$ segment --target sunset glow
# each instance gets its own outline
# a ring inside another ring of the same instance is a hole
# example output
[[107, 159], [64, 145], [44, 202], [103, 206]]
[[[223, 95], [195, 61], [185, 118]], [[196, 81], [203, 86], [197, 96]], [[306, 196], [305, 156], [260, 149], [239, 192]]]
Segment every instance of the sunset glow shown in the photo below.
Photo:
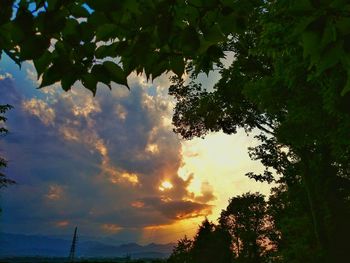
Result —
[[[198, 138], [188, 141], [183, 140], [173, 133], [171, 121], [175, 101], [166, 93], [169, 82], [165, 75], [150, 83], [142, 76], [131, 75], [128, 80], [132, 88], [129, 93], [116, 85], [111, 91], [103, 87], [99, 88], [95, 97], [78, 84], [69, 92], [62, 92], [53, 87], [41, 91], [34, 88], [25, 94], [23, 87], [34, 84], [31, 65], [25, 64], [23, 71], [0, 72], [4, 76], [14, 76], [1, 81], [9, 91], [0, 95], [8, 97], [7, 102], [14, 105], [15, 109], [8, 114], [8, 126], [12, 133], [2, 147], [8, 151], [8, 158], [16, 161], [16, 165], [9, 165], [9, 172], [19, 184], [4, 191], [4, 211], [3, 226], [10, 232], [53, 234], [58, 229], [71, 236], [72, 227], [77, 225], [82, 233], [98, 237], [112, 237], [116, 239], [145, 244], [153, 242], [161, 243], [174, 242], [185, 235], [192, 237], [196, 232], [198, 226], [206, 217], [215, 221], [226, 206], [230, 197], [249, 191], [258, 191], [268, 194], [269, 186], [251, 181], [243, 175], [251, 171], [262, 171], [260, 164], [249, 159], [247, 148], [257, 143], [242, 131], [230, 136], [219, 133], [209, 134], [203, 139]], [[19, 210], [15, 210], [23, 204], [24, 199], [28, 205]]]
[[164, 181], [164, 183], [163, 181], [159, 187], [160, 192], [161, 191], [165, 191], [173, 188], [172, 182], [171, 184], [169, 181]]

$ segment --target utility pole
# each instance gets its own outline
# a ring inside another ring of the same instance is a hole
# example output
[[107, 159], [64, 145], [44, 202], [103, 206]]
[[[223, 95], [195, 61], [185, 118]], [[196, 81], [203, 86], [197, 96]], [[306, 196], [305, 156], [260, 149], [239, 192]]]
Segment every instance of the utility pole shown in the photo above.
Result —
[[75, 227], [74, 235], [73, 238], [70, 251], [69, 256], [69, 262], [74, 262], [75, 258], [75, 252], [77, 240], [77, 227]]

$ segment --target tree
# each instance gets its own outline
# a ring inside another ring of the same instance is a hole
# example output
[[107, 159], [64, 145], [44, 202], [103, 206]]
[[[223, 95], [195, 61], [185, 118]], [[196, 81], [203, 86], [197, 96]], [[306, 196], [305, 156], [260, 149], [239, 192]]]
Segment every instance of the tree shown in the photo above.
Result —
[[[6, 0], [1, 2], [0, 36], [1, 35], [0, 51], [5, 53], [18, 63], [27, 60], [33, 60], [39, 75], [43, 74], [43, 87], [59, 80], [66, 91], [78, 80], [82, 81], [86, 88], [95, 91], [97, 81], [109, 85], [111, 81], [126, 85], [126, 77], [131, 71], [144, 72], [153, 78], [171, 69], [180, 77], [189, 61], [194, 67], [195, 72], [208, 72], [215, 65], [220, 65], [220, 60], [230, 48], [231, 42], [238, 42], [236, 37], [245, 35], [249, 38], [252, 25], [261, 29], [259, 42], [247, 48], [242, 46], [243, 50], [250, 50], [257, 54], [264, 52], [266, 58], [279, 59], [278, 55], [288, 50], [291, 44], [301, 48], [303, 60], [309, 67], [307, 71], [308, 76], [315, 77], [326, 71], [340, 68], [344, 77], [340, 92], [346, 94], [350, 87], [347, 75], [349, 71], [349, 22], [348, 14], [350, 7], [346, 0], [335, 0], [313, 1], [308, 0], [270, 1], [255, 0], [245, 1], [212, 0], [208, 1], [198, 0], [179, 1], [173, 0], [129, 0], [123, 1], [103, 0], [99, 1], [89, 0], [70, 0], [66, 1], [40, 0]], [[120, 58], [120, 63], [105, 62], [105, 58]], [[259, 43], [259, 48], [255, 50], [255, 45]]]
[[185, 237], [179, 240], [173, 250], [167, 262], [170, 263], [191, 263], [192, 261], [192, 257], [191, 253], [193, 245], [193, 241], [187, 238], [187, 236], [185, 236]]
[[192, 257], [193, 263], [209, 263], [214, 262], [223, 263], [230, 262], [232, 257], [233, 253], [231, 249], [231, 245], [230, 238], [228, 234], [224, 229], [217, 227], [212, 223], [205, 219], [200, 226], [195, 237], [194, 238], [192, 252]]
[[[2, 188], [15, 183], [13, 180], [7, 178], [5, 174], [1, 172], [2, 169], [7, 167], [7, 162], [4, 158], [0, 156], [0, 188]], [[5, 123], [7, 119], [6, 118], [4, 115], [8, 110], [12, 108], [12, 106], [8, 105], [0, 105], [0, 123]], [[0, 129], [0, 136], [3, 136], [8, 133], [8, 131], [5, 126], [1, 126]]]
[[228, 230], [231, 236], [234, 250], [236, 254], [236, 258], [237, 262], [257, 262], [255, 263], [263, 262], [271, 249], [275, 248], [269, 237], [274, 233], [273, 222], [267, 211], [267, 204], [264, 199], [264, 196], [258, 193], [246, 193], [241, 196], [237, 196], [229, 200], [229, 204], [226, 209], [222, 211], [219, 221], [222, 228]]
[[[227, 133], [235, 133], [238, 128], [243, 128], [248, 132], [258, 128], [262, 133], [257, 138], [263, 143], [250, 151], [252, 158], [259, 160], [268, 168], [262, 175], [247, 174], [252, 178], [262, 181], [273, 181], [271, 167], [281, 176], [280, 183], [286, 183], [289, 192], [294, 181], [298, 181], [304, 193], [300, 199], [306, 198], [306, 205], [308, 212], [304, 215], [312, 222], [313, 236], [318, 251], [323, 251], [323, 260], [327, 262], [336, 260], [340, 262], [345, 259], [347, 248], [347, 239], [350, 233], [350, 229], [346, 221], [350, 219], [348, 199], [350, 195], [349, 156], [349, 142], [350, 114], [347, 105], [350, 99], [348, 91], [348, 65], [341, 56], [348, 52], [342, 41], [348, 41], [349, 34], [342, 30], [341, 25], [346, 18], [338, 6], [346, 3], [341, 1], [324, 1], [309, 3], [308, 8], [293, 1], [268, 2], [263, 9], [255, 9], [250, 13], [246, 30], [235, 34], [228, 46], [235, 55], [235, 59], [230, 67], [221, 70], [221, 78], [210, 94], [194, 81], [187, 83], [175, 78], [170, 91], [178, 100], [173, 119], [176, 131], [186, 138], [197, 136], [203, 136], [209, 132], [221, 130]], [[327, 15], [322, 16], [314, 14], [316, 5]], [[325, 33], [334, 30], [333, 40]], [[316, 45], [315, 39], [322, 42], [320, 46]], [[315, 15], [306, 19], [306, 13]], [[296, 198], [291, 202], [298, 202]]]
[[268, 203], [268, 212], [272, 217], [274, 221], [274, 226], [277, 234], [271, 237], [271, 238], [276, 246], [276, 251], [272, 253], [272, 257], [278, 259], [278, 262], [298, 263], [299, 262], [308, 262], [312, 263], [323, 262], [324, 258], [324, 251], [321, 250], [317, 244], [317, 241], [314, 234], [312, 217], [308, 208], [308, 199], [302, 186], [299, 182], [295, 182], [293, 185], [291, 184], [287, 187], [284, 183], [272, 190]]
[[[109, 86], [113, 82], [127, 85], [126, 77], [133, 71], [140, 73], [144, 71], [147, 76], [154, 78], [167, 71], [171, 70], [180, 76], [183, 74], [187, 60], [197, 61], [199, 71], [203, 69], [209, 71], [212, 64], [224, 56], [220, 47], [220, 43], [225, 40], [225, 35], [215, 23], [217, 16], [222, 16], [221, 11], [224, 6], [217, 10], [215, 1], [211, 2], [205, 1], [197, 3], [189, 1], [157, 0], [129, 0], [125, 1], [103, 0], [99, 1], [89, 0], [54, 1], [32, 0], [25, 0], [17, 1], [7, 0], [1, 2], [0, 39], [0, 49], [19, 64], [26, 60], [33, 60], [38, 75], [43, 77], [41, 87], [60, 81], [63, 89], [68, 90], [79, 79], [85, 87], [95, 93], [97, 83], [101, 82]], [[232, 13], [231, 7], [227, 7], [227, 12]], [[232, 22], [228, 20], [224, 25], [228, 25]], [[205, 36], [199, 30], [207, 32]], [[111, 62], [110, 58], [116, 59]]]
[[194, 240], [189, 240], [186, 236], [182, 239], [179, 240], [177, 244], [169, 258], [167, 262], [170, 263], [207, 263], [215, 262], [222, 263], [226, 263], [231, 262], [233, 256], [233, 252], [231, 249], [231, 240], [229, 235], [227, 231], [219, 226], [217, 226], [211, 222], [210, 223], [206, 218], [199, 227], [197, 233], [193, 239]]

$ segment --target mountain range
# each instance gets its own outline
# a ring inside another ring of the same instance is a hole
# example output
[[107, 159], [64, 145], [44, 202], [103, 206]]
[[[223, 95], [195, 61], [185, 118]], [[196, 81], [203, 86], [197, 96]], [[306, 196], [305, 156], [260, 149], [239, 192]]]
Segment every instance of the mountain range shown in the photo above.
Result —
[[[2, 233], [0, 237], [0, 257], [23, 256], [34, 256], [57, 257], [63, 257], [68, 256], [71, 244], [71, 240], [64, 238], [47, 236], [31, 235], [16, 234]], [[98, 241], [84, 239], [84, 241], [78, 241], [76, 247], [76, 257], [120, 257], [129, 256], [132, 258], [165, 258], [169, 256], [175, 244], [174, 243], [164, 244], [157, 244], [153, 243], [146, 245], [140, 245], [136, 243], [130, 243], [118, 245], [113, 245]]]

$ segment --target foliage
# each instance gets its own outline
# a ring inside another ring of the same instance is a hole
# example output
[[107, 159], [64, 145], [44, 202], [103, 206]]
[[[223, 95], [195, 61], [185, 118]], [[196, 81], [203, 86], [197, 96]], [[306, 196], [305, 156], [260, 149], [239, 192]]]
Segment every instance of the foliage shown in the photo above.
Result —
[[[171, 70], [181, 77], [188, 62], [192, 62], [195, 72], [207, 72], [224, 57], [225, 51], [229, 50], [230, 42], [235, 41], [237, 35], [247, 34], [253, 24], [261, 29], [260, 48], [254, 51], [275, 59], [288, 51], [287, 45], [294, 44], [300, 48], [307, 67], [307, 75], [311, 79], [338, 68], [342, 70], [344, 78], [340, 92], [344, 95], [350, 88], [349, 74], [350, 56], [349, 43], [350, 39], [349, 18], [350, 5], [344, 0], [331, 0], [317, 1], [303, 0], [263, 1], [191, 0], [187, 1], [165, 0], [131, 0], [123, 1], [103, 0], [99, 1], [87, 0], [71, 0], [67, 1], [47, 0], [6, 0], [1, 2], [0, 39], [0, 49], [18, 63], [27, 60], [33, 60], [39, 75], [43, 74], [43, 87], [59, 80], [66, 91], [78, 80], [82, 81], [87, 88], [95, 92], [97, 81], [109, 85], [112, 81], [126, 85], [126, 77], [134, 70], [140, 73], [144, 71], [148, 77], [157, 77], [163, 72]], [[243, 49], [251, 51], [251, 47], [247, 46]], [[117, 58], [112, 63], [108, 58]]]
[[270, 236], [274, 234], [273, 223], [267, 212], [267, 204], [264, 199], [264, 196], [258, 193], [246, 193], [241, 196], [237, 196], [229, 200], [229, 204], [226, 209], [222, 211], [219, 221], [222, 228], [228, 230], [232, 238], [233, 248], [237, 256], [236, 258], [238, 262], [262, 262], [269, 252], [274, 248], [274, 244], [270, 241]]
[[[15, 183], [13, 180], [7, 178], [5, 174], [1, 172], [0, 173], [0, 188], [2, 188]], [[6, 118], [3, 114], [5, 114], [8, 110], [12, 108], [12, 106], [8, 105], [0, 105], [0, 123], [5, 123], [7, 119]], [[5, 168], [7, 167], [7, 162], [4, 158], [0, 157], [0, 171]], [[8, 131], [5, 126], [1, 126], [0, 129], [0, 136], [2, 136], [8, 133]]]
[[179, 262], [186, 263], [191, 263], [192, 261], [192, 257], [191, 253], [193, 246], [193, 242], [185, 236], [184, 238], [179, 240], [174, 248], [172, 253], [167, 262], [170, 263], [175, 263]]
[[280, 240], [279, 230], [276, 229], [273, 218], [269, 213], [280, 211], [274, 207], [269, 208], [268, 203], [265, 201], [264, 196], [258, 193], [247, 193], [240, 196], [236, 196], [229, 200], [229, 203], [226, 209], [222, 211], [218, 226], [205, 219], [199, 227], [196, 236], [191, 240], [185, 238], [178, 241], [178, 243], [168, 261], [169, 263], [192, 262], [196, 263], [215, 262], [221, 263], [234, 262], [251, 263], [268, 262], [273, 259], [278, 258], [275, 254]]
[[304, 190], [300, 184], [301, 183], [296, 183], [288, 187], [282, 184], [278, 187], [272, 189], [271, 195], [269, 199], [268, 214], [273, 217], [275, 230], [277, 234], [272, 238], [276, 246], [276, 251], [270, 255], [274, 258], [281, 259], [285, 262], [297, 263], [298, 262], [309, 262], [311, 263], [322, 262], [323, 252], [318, 246], [314, 235], [312, 218], [308, 205], [308, 200]]
[[189, 240], [186, 236], [182, 239], [179, 240], [177, 244], [169, 258], [167, 262], [170, 263], [207, 263], [215, 262], [222, 263], [231, 262], [232, 257], [233, 253], [231, 249], [231, 239], [227, 231], [219, 226], [217, 226], [205, 219], [199, 227], [196, 235], [193, 240]]
[[[348, 65], [335, 54], [327, 58], [338, 61], [333, 64], [327, 62], [323, 52], [315, 43], [310, 46], [307, 36], [312, 30], [326, 33], [323, 26], [331, 20], [337, 21], [345, 19], [337, 8], [346, 2], [338, 1], [323, 1], [328, 3], [315, 3], [323, 12], [321, 18], [313, 6], [309, 6], [310, 23], [302, 29], [298, 28], [298, 20], [301, 16], [305, 19], [303, 12], [295, 11], [295, 1], [277, 1], [264, 4], [250, 13], [246, 30], [242, 33], [236, 32], [228, 44], [229, 50], [235, 54], [235, 59], [230, 67], [221, 69], [221, 78], [211, 93], [204, 90], [195, 81], [195, 75], [192, 75], [192, 81], [187, 83], [178, 78], [174, 78], [174, 83], [169, 92], [174, 95], [178, 101], [173, 119], [175, 130], [184, 137], [203, 136], [209, 132], [221, 130], [227, 133], [235, 133], [238, 128], [244, 128], [248, 133], [255, 129], [262, 131], [257, 137], [262, 144], [249, 150], [251, 157], [262, 162], [266, 168], [265, 173], [258, 175], [248, 172], [248, 176], [259, 181], [275, 182], [271, 171], [275, 170], [280, 176], [278, 182], [286, 185], [286, 191], [297, 191], [303, 193], [288, 200], [298, 207], [306, 209], [302, 226], [308, 226], [305, 236], [309, 236], [305, 242], [295, 234], [294, 240], [299, 249], [298, 254], [308, 254], [305, 243], [313, 247], [314, 259], [322, 252], [318, 262], [342, 261], [346, 255], [347, 238], [350, 233], [350, 228], [346, 222], [350, 219], [349, 210], [350, 183], [349, 170], [350, 114], [348, 105], [350, 97], [347, 91]], [[335, 52], [339, 49], [346, 49], [343, 44], [349, 36], [335, 30], [336, 40], [325, 40], [328, 51]], [[298, 219], [298, 209], [288, 211], [295, 213], [286, 224], [295, 224]], [[285, 232], [292, 228], [282, 228], [287, 239], [293, 236]], [[285, 262], [289, 262], [287, 254], [283, 254]], [[329, 8], [338, 15], [336, 20]], [[332, 3], [339, 6], [326, 6]], [[322, 63], [328, 64], [324, 69]], [[292, 245], [288, 249], [293, 250]]]
[[[198, 70], [208, 72], [217, 61], [224, 55], [220, 47], [229, 31], [228, 26], [235, 17], [243, 11], [247, 12], [248, 6], [234, 11], [230, 5], [209, 1], [135, 0], [122, 1], [104, 0], [99, 1], [85, 0], [58, 1], [54, 0], [22, 0], [18, 2], [9, 0], [2, 2], [0, 26], [0, 49], [19, 64], [26, 60], [33, 60], [39, 76], [43, 77], [41, 87], [60, 81], [63, 89], [68, 90], [79, 79], [85, 87], [95, 93], [97, 81], [110, 86], [111, 82], [127, 85], [126, 77], [133, 71], [140, 73], [144, 72], [149, 77], [155, 78], [164, 72], [171, 70], [180, 76], [184, 73], [185, 65], [191, 59]], [[216, 20], [223, 16], [223, 9], [228, 16], [221, 26], [216, 24]]]
[[216, 262], [221, 263], [230, 262], [232, 256], [232, 252], [230, 248], [230, 238], [228, 234], [225, 230], [215, 226], [214, 224], [205, 219], [200, 226], [196, 235], [193, 242], [192, 257], [193, 263], [205, 263]]

